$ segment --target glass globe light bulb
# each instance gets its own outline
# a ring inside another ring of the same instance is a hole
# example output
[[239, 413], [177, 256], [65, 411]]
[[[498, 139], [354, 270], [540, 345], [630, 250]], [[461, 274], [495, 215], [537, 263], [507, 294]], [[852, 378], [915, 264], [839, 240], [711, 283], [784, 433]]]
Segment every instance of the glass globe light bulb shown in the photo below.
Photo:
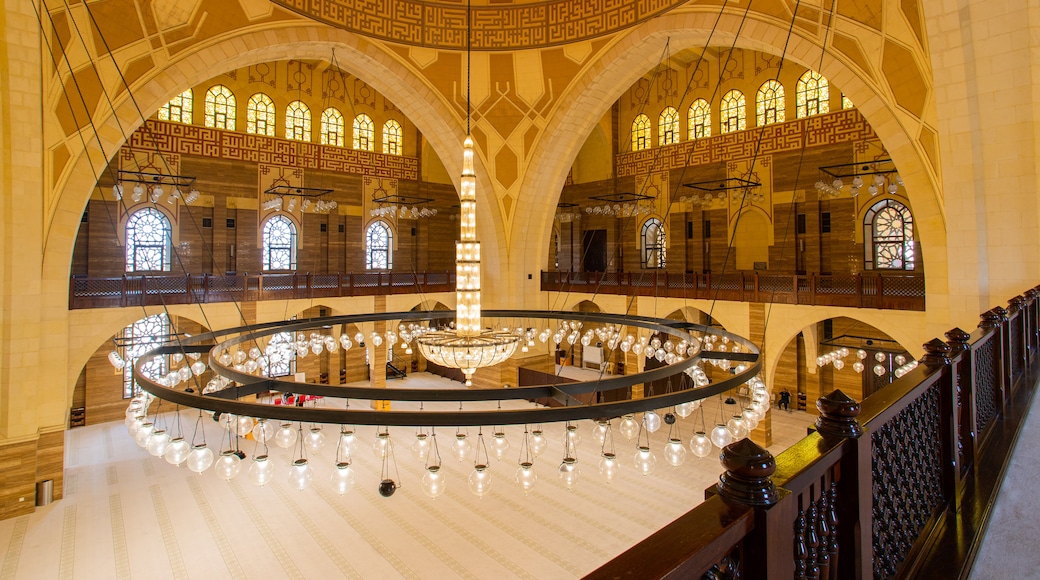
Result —
[[507, 450], [509, 449], [510, 445], [503, 432], [497, 432], [493, 435], [491, 447], [492, 453], [499, 460], [503, 459]]
[[680, 439], [676, 438], [671, 438], [665, 446], [664, 453], [665, 460], [673, 467], [679, 467], [685, 461], [686, 455], [686, 451]]
[[656, 463], [656, 459], [654, 455], [647, 446], [640, 446], [635, 454], [634, 459], [636, 469], [643, 475], [646, 476], [652, 472]]
[[252, 433], [254, 440], [263, 443], [267, 441], [274, 436], [274, 428], [267, 420], [259, 420], [252, 429]]
[[219, 416], [218, 421], [219, 425], [226, 431], [231, 431], [233, 425], [237, 431], [237, 416], [229, 413], [224, 414]]
[[297, 431], [288, 423], [283, 423], [275, 434], [275, 444], [282, 449], [290, 449], [295, 445], [297, 438]]
[[630, 415], [625, 415], [619, 425], [619, 431], [626, 440], [632, 440], [638, 433], [639, 427], [639, 423], [635, 421], [633, 415], [629, 414]]
[[149, 438], [147, 444], [147, 449], [150, 455], [157, 457], [162, 456], [165, 452], [170, 443], [170, 439], [169, 434], [164, 430], [160, 429], [154, 431]]
[[837, 370], [841, 370], [844, 366], [844, 361], [840, 359], [837, 359], [833, 361], [833, 367]]
[[305, 438], [305, 443], [309, 451], [313, 452], [317, 452], [323, 447], [325, 440], [325, 436], [322, 431], [321, 427], [314, 426], [310, 430], [310, 431]]
[[598, 444], [602, 445], [605, 441], [606, 435], [609, 429], [607, 422], [603, 421], [598, 421], [593, 431], [594, 436]]
[[184, 463], [191, 449], [190, 444], [182, 438], [179, 437], [171, 439], [165, 451], [162, 456], [165, 461], [170, 464], [175, 466]]
[[309, 487], [313, 479], [313, 470], [306, 459], [301, 458], [294, 461], [289, 474], [289, 483], [292, 488], [302, 491]]
[[697, 431], [690, 440], [690, 449], [693, 454], [699, 458], [707, 457], [711, 452], [713, 448], [713, 444], [704, 431]]
[[742, 416], [743, 415], [734, 415], [727, 423], [727, 428], [731, 434], [734, 441], [736, 441], [747, 437], [748, 433], [747, 425]]
[[894, 357], [894, 361], [896, 365], [901, 366], [905, 364], [906, 363], [906, 359], [904, 355], [900, 354]]
[[514, 480], [516, 484], [524, 494], [526, 496], [532, 491], [537, 480], [536, 472], [534, 471], [532, 462], [521, 462], [515, 473]]
[[878, 364], [873, 368], [873, 372], [879, 377], [880, 377], [886, 374], [886, 369], [883, 365], [879, 364]]
[[731, 432], [722, 424], [717, 424], [711, 432], [710, 437], [711, 442], [717, 447], [721, 449], [733, 442], [733, 437]]
[[430, 452], [430, 443], [428, 433], [417, 433], [413, 442], [411, 448], [416, 457], [419, 462], [425, 462]]
[[880, 363], [885, 361], [887, 357], [885, 353], [880, 351], [879, 351], [875, 353], [874, 357], [876, 361]]
[[867, 352], [864, 350], [861, 349], [857, 350], [857, 357], [861, 360], [863, 360], [867, 358]]
[[377, 458], [381, 459], [385, 457], [388, 452], [390, 444], [389, 432], [379, 432], [373, 445], [373, 452]]
[[136, 444], [140, 447], [145, 448], [149, 439], [154, 431], [153, 423], [149, 421], [144, 421], [134, 435]]
[[243, 416], [239, 416], [237, 419], [237, 431], [238, 435], [243, 437], [252, 431], [255, 423], [251, 417]]
[[865, 367], [865, 365], [860, 361], [856, 361], [853, 365], [853, 369], [858, 373], [862, 373]]
[[466, 433], [457, 433], [455, 441], [450, 449], [452, 454], [458, 461], [465, 461], [470, 455], [472, 447]]
[[620, 473], [621, 464], [614, 453], [604, 452], [599, 462], [598, 469], [601, 476], [608, 484], [616, 480]]
[[421, 479], [421, 486], [424, 493], [433, 500], [444, 494], [445, 490], [445, 481], [444, 474], [440, 472], [440, 465], [431, 465], [426, 468], [426, 472]]
[[333, 489], [338, 495], [343, 495], [352, 490], [356, 484], [356, 477], [354, 472], [349, 463], [345, 462], [336, 463], [336, 469], [331, 473], [330, 481]]
[[686, 418], [693, 412], [694, 408], [691, 402], [684, 402], [686, 403], [681, 403], [674, 406], [674, 410], [675, 414], [682, 418]]
[[644, 427], [648, 432], [653, 433], [659, 430], [662, 422], [660, 417], [655, 411], [651, 410], [644, 413], [643, 418]]
[[468, 479], [468, 485], [471, 492], [479, 498], [484, 497], [489, 491], [491, 483], [491, 474], [487, 466], [482, 464], [476, 464]]
[[219, 478], [226, 481], [235, 477], [241, 471], [241, 458], [232, 450], [224, 450], [216, 461], [213, 468]]
[[214, 453], [204, 444], [200, 444], [192, 447], [186, 459], [187, 466], [193, 473], [201, 473], [211, 467], [214, 461]]
[[573, 489], [577, 482], [580, 476], [580, 470], [576, 459], [572, 457], [565, 457], [558, 469], [559, 479], [568, 490]]
[[359, 445], [359, 441], [353, 430], [342, 431], [340, 435], [340, 445], [347, 450], [350, 455], [355, 454]]
[[531, 438], [529, 442], [529, 446], [532, 456], [536, 457], [542, 454], [545, 450], [547, 446], [547, 441], [541, 430], [534, 430], [531, 434]]
[[581, 437], [576, 425], [571, 424], [566, 426], [565, 430], [564, 445], [565, 450], [570, 449], [576, 449], [578, 445], [581, 441]]
[[248, 471], [249, 478], [252, 483], [260, 487], [264, 486], [272, 480], [275, 470], [274, 462], [266, 455], [260, 455], [253, 458], [252, 464]]

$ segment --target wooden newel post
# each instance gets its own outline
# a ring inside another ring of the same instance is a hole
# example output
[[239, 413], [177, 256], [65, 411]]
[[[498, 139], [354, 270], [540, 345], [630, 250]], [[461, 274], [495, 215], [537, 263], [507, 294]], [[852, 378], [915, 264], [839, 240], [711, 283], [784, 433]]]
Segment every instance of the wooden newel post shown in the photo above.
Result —
[[940, 370], [942, 374], [940, 382], [940, 437], [942, 452], [942, 475], [945, 497], [949, 498], [953, 511], [959, 511], [959, 497], [958, 489], [961, 466], [961, 458], [959, 452], [960, 417], [957, 410], [956, 378], [949, 354], [951, 350], [951, 346], [937, 337], [922, 345], [926, 353], [920, 360], [923, 365]]
[[720, 477], [718, 487], [719, 495], [728, 502], [757, 507], [773, 505], [779, 500], [780, 495], [771, 478], [776, 468], [775, 459], [768, 451], [748, 439], [748, 437], [724, 447], [720, 457], [721, 462], [726, 471]]
[[864, 431], [858, 421], [861, 408], [859, 403], [849, 397], [840, 390], [835, 390], [829, 394], [817, 400], [816, 405], [820, 413], [815, 425], [817, 432], [825, 438], [858, 438]]
[[969, 344], [970, 334], [956, 326], [945, 334], [950, 350], [949, 355], [953, 364], [953, 378], [955, 382], [956, 408], [959, 426], [958, 443], [958, 488], [969, 466], [974, 465], [976, 428], [975, 405], [975, 393], [972, 387], [973, 365]]

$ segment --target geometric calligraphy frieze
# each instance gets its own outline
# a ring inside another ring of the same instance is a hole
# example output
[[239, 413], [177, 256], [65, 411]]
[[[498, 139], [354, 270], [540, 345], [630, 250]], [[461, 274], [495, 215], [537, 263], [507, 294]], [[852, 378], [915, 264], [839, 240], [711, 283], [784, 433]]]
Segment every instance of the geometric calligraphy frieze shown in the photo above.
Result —
[[645, 174], [651, 171], [674, 169], [746, 158], [799, 150], [805, 148], [868, 140], [877, 140], [877, 136], [863, 117], [854, 108], [835, 112], [711, 137], [707, 138], [617, 155], [618, 177], [624, 177]]
[[153, 151], [284, 166], [408, 180], [418, 180], [418, 158], [371, 152], [236, 132], [171, 122], [150, 120], [131, 135], [129, 142], [130, 147]]

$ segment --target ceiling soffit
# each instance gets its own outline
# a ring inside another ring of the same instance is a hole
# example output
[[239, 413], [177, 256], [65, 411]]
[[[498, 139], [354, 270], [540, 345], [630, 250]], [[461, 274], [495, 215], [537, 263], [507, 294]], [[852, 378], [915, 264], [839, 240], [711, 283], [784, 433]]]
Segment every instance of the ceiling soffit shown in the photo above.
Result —
[[[626, 29], [684, 4], [687, 0], [651, 0], [629, 1], [607, 0], [544, 0], [534, 1], [516, 0], [508, 5], [487, 5], [486, 0], [477, 0], [472, 8], [472, 49], [487, 51], [537, 48], [571, 43], [617, 32]], [[387, 2], [374, 2], [363, 0], [271, 0], [276, 4], [320, 22], [366, 36], [393, 42], [434, 48], [462, 50], [466, 48], [466, 6], [462, 1], [444, 2], [416, 0], [398, 0]]]

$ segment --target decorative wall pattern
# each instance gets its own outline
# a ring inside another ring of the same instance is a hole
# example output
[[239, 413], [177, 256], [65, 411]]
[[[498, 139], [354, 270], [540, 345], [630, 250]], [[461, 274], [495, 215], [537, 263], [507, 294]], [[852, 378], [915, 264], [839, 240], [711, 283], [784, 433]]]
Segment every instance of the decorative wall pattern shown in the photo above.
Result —
[[[549, 0], [544, 2], [499, 6], [474, 6], [472, 10], [472, 45], [475, 50], [499, 50], [522, 49], [574, 42], [623, 30], [683, 4], [685, 0]], [[466, 7], [458, 4], [401, 0], [273, 0], [277, 4], [327, 24], [362, 34], [400, 43], [447, 49], [463, 49], [466, 45]]]
[[340, 172], [410, 180], [418, 180], [418, 160], [415, 158], [333, 147], [189, 125], [150, 120], [132, 135], [128, 142], [130, 148], [167, 153], [199, 155], [215, 158]]
[[644, 174], [649, 172], [754, 157], [756, 153], [760, 156], [798, 150], [804, 148], [841, 143], [877, 139], [877, 135], [855, 108], [788, 122], [721, 135], [695, 141], [685, 141], [678, 144], [618, 155], [618, 176], [623, 177]]

